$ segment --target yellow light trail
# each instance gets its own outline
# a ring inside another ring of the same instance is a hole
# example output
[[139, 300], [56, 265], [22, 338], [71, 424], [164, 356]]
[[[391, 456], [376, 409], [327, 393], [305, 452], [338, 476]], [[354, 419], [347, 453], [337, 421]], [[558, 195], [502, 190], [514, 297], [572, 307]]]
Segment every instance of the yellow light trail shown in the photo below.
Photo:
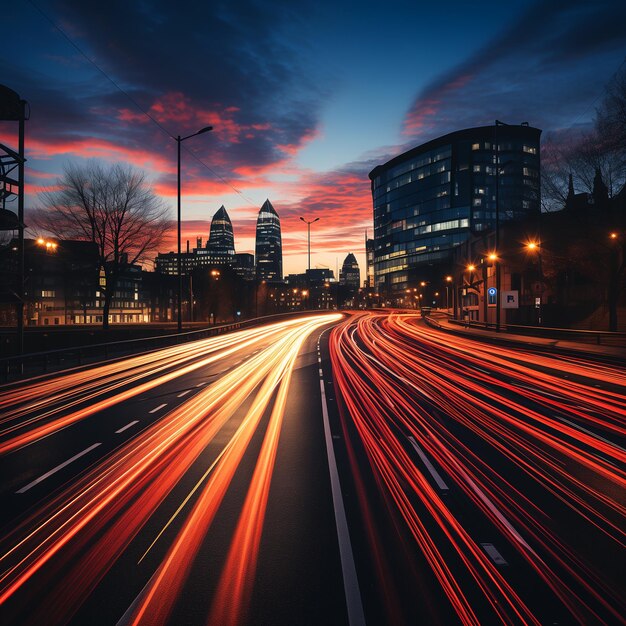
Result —
[[[177, 484], [249, 396], [253, 394], [251, 406], [232, 438], [226, 443], [186, 519], [182, 519], [183, 504], [178, 513], [179, 538], [169, 550], [152, 584], [160, 584], [157, 605], [144, 598], [140, 608], [148, 617], [134, 621], [153, 624], [152, 617], [166, 614], [175, 602], [188, 570], [254, 433], [260, 427], [263, 414], [273, 401], [273, 408], [245, 507], [252, 513], [253, 526], [242, 520], [230, 554], [229, 565], [222, 577], [223, 585], [237, 588], [243, 616], [251, 585], [229, 580], [244, 568], [246, 581], [252, 581], [259, 536], [263, 525], [268, 485], [271, 478], [291, 372], [303, 341], [314, 331], [341, 318], [338, 314], [312, 316], [219, 338], [219, 342], [208, 342], [209, 347], [220, 346], [218, 353], [198, 361], [204, 365], [239, 351], [262, 350], [174, 409], [92, 467], [80, 477], [34, 511], [1, 542], [0, 604], [9, 604], [13, 615], [29, 614], [21, 623], [63, 622], [76, 611]], [[173, 370], [138, 386], [147, 391], [178, 373]], [[29, 603], [34, 584], [41, 594], [36, 607]], [[137, 394], [132, 391], [114, 394], [118, 403]], [[185, 374], [203, 366], [193, 362], [180, 368]], [[241, 534], [254, 540], [241, 542]]]

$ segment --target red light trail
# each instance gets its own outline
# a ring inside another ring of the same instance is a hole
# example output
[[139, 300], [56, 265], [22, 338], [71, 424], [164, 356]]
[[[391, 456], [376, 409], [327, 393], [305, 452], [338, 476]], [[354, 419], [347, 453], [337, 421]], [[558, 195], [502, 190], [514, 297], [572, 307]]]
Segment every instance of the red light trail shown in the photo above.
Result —
[[[485, 519], [500, 532], [576, 620], [582, 623], [621, 622], [626, 611], [615, 581], [606, 580], [592, 562], [577, 553], [530, 494], [556, 498], [578, 522], [589, 524], [612, 541], [615, 551], [624, 549], [624, 499], [626, 451], [616, 441], [624, 441], [626, 408], [623, 390], [626, 378], [622, 368], [588, 362], [580, 358], [537, 355], [521, 349], [499, 348], [434, 331], [416, 323], [416, 315], [361, 314], [331, 331], [330, 354], [342, 409], [341, 414], [357, 488], [362, 484], [349, 434], [354, 427], [383, 497], [404, 522], [462, 623], [542, 623], [528, 599], [519, 595], [484, 547], [473, 538], [447, 497], [435, 488], [411, 451], [411, 444], [445, 472], [445, 483], [463, 492]], [[373, 552], [378, 544], [368, 498], [361, 492], [359, 501]], [[459, 582], [470, 577], [490, 608], [491, 618], [474, 607], [474, 594]], [[450, 548], [465, 572], [464, 578], [450, 567]], [[380, 586], [387, 570], [379, 558]], [[444, 542], [434, 540], [432, 525]], [[493, 467], [486, 458], [496, 458], [498, 465]], [[395, 611], [389, 600], [388, 615]]]

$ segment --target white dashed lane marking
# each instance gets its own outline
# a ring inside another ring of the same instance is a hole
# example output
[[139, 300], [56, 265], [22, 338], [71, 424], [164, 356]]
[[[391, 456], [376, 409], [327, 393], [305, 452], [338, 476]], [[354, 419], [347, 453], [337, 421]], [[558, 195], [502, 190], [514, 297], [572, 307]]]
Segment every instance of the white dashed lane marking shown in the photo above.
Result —
[[80, 452], [64, 462], [39, 477], [26, 485], [16, 492], [18, 494], [24, 493], [73, 462], [85, 455], [97, 447], [101, 445], [101, 443], [96, 443]]
[[167, 403], [164, 403], [160, 405], [149, 411], [150, 414], [152, 414], [167, 406]]
[[126, 430], [139, 422], [139, 420], [135, 420], [120, 428], [120, 429], [115, 431], [116, 435], [117, 434], [124, 432]]

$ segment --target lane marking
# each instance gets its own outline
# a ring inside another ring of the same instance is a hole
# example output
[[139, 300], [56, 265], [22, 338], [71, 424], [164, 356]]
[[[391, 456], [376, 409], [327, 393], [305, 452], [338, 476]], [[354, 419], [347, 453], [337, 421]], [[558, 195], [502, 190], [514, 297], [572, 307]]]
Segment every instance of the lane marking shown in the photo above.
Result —
[[324, 376], [323, 375], [323, 372], [321, 368], [318, 369], [320, 377]]
[[413, 436], [409, 436], [408, 438], [413, 447], [426, 467], [437, 484], [438, 487], [443, 491], [448, 491], [449, 488], [438, 472], [432, 464], [426, 455], [419, 446]]
[[196, 387], [200, 387], [205, 385], [208, 383], [206, 382], [202, 382], [198, 384], [197, 383]]
[[167, 406], [167, 403], [164, 403], [160, 405], [149, 411], [149, 414], [152, 414]]
[[490, 375], [491, 373], [490, 371], [480, 368], [476, 366], [471, 366], [472, 368], [473, 369], [485, 374]]
[[184, 397], [186, 395], [191, 392], [191, 389], [187, 389], [189, 390], [186, 390], [177, 395], [178, 398]]
[[626, 452], [626, 449], [619, 445], [605, 438], [600, 435], [589, 430], [582, 426], [563, 417], [557, 416], [557, 419], [567, 424], [573, 428], [580, 431], [585, 433], [597, 439], [614, 447], [621, 452]]
[[508, 520], [480, 488], [464, 470], [459, 467], [459, 472], [476, 494], [494, 515], [507, 530], [515, 541], [526, 549], [537, 558], [539, 558], [537, 554], [523, 538]]
[[481, 543], [481, 545], [485, 551], [490, 557], [496, 565], [501, 566], [508, 566], [508, 563], [502, 556], [496, 548], [492, 543]]
[[343, 578], [349, 626], [365, 626], [365, 620], [356, 570], [344, 505], [341, 495], [341, 489], [330, 427], [328, 411], [325, 394], [324, 382], [320, 377], [320, 388], [321, 392], [323, 421], [327, 455], [331, 484], [331, 488]]
[[539, 394], [555, 398], [563, 401], [563, 396], [551, 393], [538, 388], [523, 384], [513, 382], [517, 387], [529, 390]]
[[124, 432], [126, 430], [139, 422], [139, 420], [135, 420], [120, 428], [120, 429], [115, 431], [116, 435], [117, 434]]
[[20, 489], [15, 493], [19, 494], [24, 493], [36, 485], [48, 478], [68, 465], [91, 451], [102, 444], [100, 443], [96, 443], [80, 452], [64, 462], [52, 469], [30, 483]]

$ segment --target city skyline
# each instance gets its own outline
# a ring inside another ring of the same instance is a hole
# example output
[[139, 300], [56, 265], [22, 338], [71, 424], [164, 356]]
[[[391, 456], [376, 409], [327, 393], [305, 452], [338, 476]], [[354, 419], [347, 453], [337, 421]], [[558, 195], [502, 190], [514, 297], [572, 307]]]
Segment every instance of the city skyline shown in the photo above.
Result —
[[[616, 2], [597, 3], [483, 3], [469, 7], [455, 2], [448, 13], [398, 2], [397, 11], [380, 12], [374, 4], [351, 5], [330, 20], [331, 5], [302, 4], [296, 11], [279, 2], [260, 9], [247, 3], [178, 12], [160, 2], [145, 8], [106, 6], [97, 11], [73, 2], [40, 2], [11, 6], [6, 12], [7, 48], [17, 50], [19, 40], [37, 42], [22, 52], [0, 60], [4, 81], [32, 105], [26, 140], [27, 210], [36, 205], [36, 192], [55, 182], [65, 163], [90, 157], [130, 161], [147, 172], [157, 192], [173, 209], [175, 202], [175, 142], [168, 138], [212, 123], [215, 132], [186, 142], [183, 152], [183, 240], [207, 235], [215, 208], [225, 204], [237, 226], [239, 251], [253, 251], [256, 213], [264, 198], [271, 197], [281, 216], [285, 275], [306, 267], [306, 229], [298, 217], [321, 218], [311, 232], [312, 267], [334, 267], [351, 249], [365, 268], [362, 232], [373, 225], [368, 171], [397, 154], [448, 132], [501, 120], [513, 123], [525, 121], [543, 130], [545, 141], [556, 141], [564, 132], [588, 128], [605, 85], [624, 60], [625, 8]], [[13, 128], [2, 122], [0, 140], [12, 146]], [[174, 250], [174, 222], [163, 252]], [[195, 56], [206, 60], [201, 69], [184, 61]]]

